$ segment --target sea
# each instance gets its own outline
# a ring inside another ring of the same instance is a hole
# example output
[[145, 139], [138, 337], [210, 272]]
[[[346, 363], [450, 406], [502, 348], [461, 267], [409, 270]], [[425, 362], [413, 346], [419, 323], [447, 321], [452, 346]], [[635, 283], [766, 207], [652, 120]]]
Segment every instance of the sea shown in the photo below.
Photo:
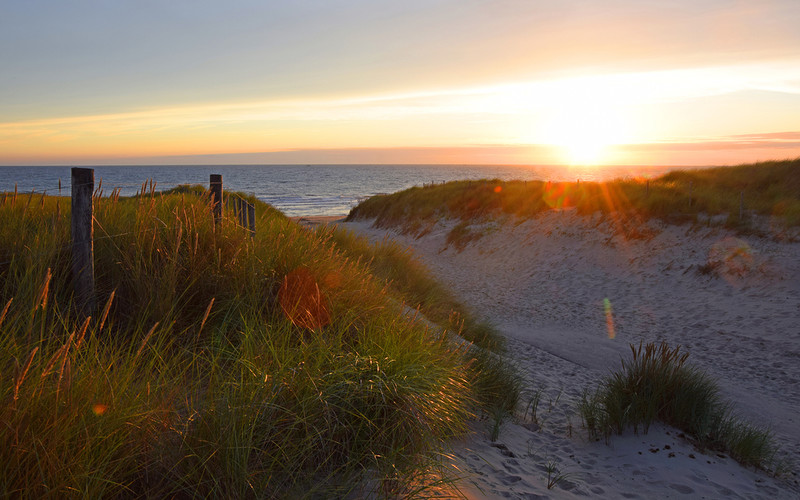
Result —
[[[412, 187], [458, 180], [498, 179], [502, 180], [599, 181], [630, 177], [654, 177], [682, 167], [652, 166], [612, 166], [590, 167], [490, 165], [146, 165], [140, 166], [93, 166], [95, 178], [95, 188], [100, 188], [106, 196], [119, 187], [122, 196], [135, 195], [145, 182], [154, 182], [156, 191], [166, 190], [180, 185], [195, 184], [208, 186], [210, 174], [222, 174], [224, 191], [237, 191], [252, 195], [280, 210], [288, 216], [321, 215], [330, 216], [346, 215], [360, 201], [376, 194], [391, 193]], [[69, 196], [71, 191], [69, 166], [0, 166], [0, 192], [17, 191]]]

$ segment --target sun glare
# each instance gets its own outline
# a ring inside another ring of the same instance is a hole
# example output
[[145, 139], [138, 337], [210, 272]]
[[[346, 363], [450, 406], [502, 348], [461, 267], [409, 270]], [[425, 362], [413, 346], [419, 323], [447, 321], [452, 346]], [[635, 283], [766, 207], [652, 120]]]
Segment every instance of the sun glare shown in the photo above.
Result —
[[594, 78], [563, 80], [557, 89], [553, 89], [550, 102], [543, 117], [543, 124], [539, 140], [558, 149], [564, 162], [574, 165], [592, 165], [608, 163], [613, 160], [613, 146], [631, 141], [631, 120], [628, 110], [631, 104], [623, 89], [614, 85], [612, 81]]
[[567, 102], [559, 108], [546, 124], [548, 128], [545, 142], [557, 146], [567, 163], [578, 165], [587, 165], [605, 163], [610, 159], [610, 147], [626, 141], [627, 125], [623, 117], [618, 111], [604, 105], [600, 102], [587, 102], [583, 100], [578, 100], [571, 102]]
[[606, 110], [599, 106], [587, 106], [565, 106], [557, 116], [553, 117], [549, 124], [549, 136], [546, 141], [559, 149], [565, 161], [575, 165], [588, 165], [604, 163], [609, 160], [610, 154], [609, 148], [613, 145], [623, 142], [625, 125], [621, 117], [614, 114], [612, 110]]

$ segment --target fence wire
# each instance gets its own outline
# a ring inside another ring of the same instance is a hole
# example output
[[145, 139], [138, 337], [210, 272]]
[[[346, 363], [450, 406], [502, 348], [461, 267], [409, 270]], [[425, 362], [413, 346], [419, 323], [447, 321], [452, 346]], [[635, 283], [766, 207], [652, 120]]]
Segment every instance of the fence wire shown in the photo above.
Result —
[[[203, 184], [179, 183], [160, 183], [153, 181], [151, 186], [151, 178], [142, 182], [112, 183], [104, 186], [104, 179], [101, 178], [92, 183], [77, 183], [73, 185], [77, 187], [88, 185], [95, 185], [95, 192], [101, 191], [105, 192], [106, 189], [117, 190], [139, 188], [135, 194], [127, 194], [124, 196], [131, 196], [142, 195], [148, 192], [152, 189], [156, 193], [160, 193], [167, 190], [185, 186], [194, 186], [199, 185], [205, 187]], [[27, 185], [22, 188], [18, 188], [18, 183], [14, 183], [13, 190], [11, 187], [3, 188], [0, 192], [7, 195], [12, 193], [19, 196], [37, 194], [45, 194], [58, 192], [60, 196], [71, 196], [72, 182], [62, 182], [56, 185], [42, 184], [33, 186]]]
[[[93, 214], [92, 221], [94, 226], [105, 234], [99, 236], [95, 235], [92, 239], [94, 242], [118, 238], [135, 234], [140, 234], [147, 235], [161, 230], [158, 227], [112, 234], [108, 233], [98, 219]], [[25, 253], [23, 252], [14, 256], [11, 260], [0, 261], [0, 266], [11, 264], [15, 258], [20, 257], [24, 255], [30, 257], [37, 257], [55, 254], [71, 249], [74, 243], [70, 242], [59, 246], [47, 251]], [[238, 226], [248, 229], [248, 224], [242, 222], [240, 212], [227, 201], [225, 204], [228, 209], [233, 209], [237, 217], [224, 217], [225, 220], [237, 222]], [[224, 198], [227, 200], [234, 199], [250, 207], [254, 210], [255, 206], [239, 195], [229, 195]], [[23, 193], [16, 192], [16, 196], [21, 196], [46, 195], [45, 191], [39, 192], [32, 191]], [[154, 216], [153, 219], [168, 227], [166, 223]], [[254, 227], [251, 227], [250, 230], [253, 237], [255, 232]], [[164, 194], [159, 191], [153, 191], [153, 194]], [[10, 192], [3, 192], [4, 195], [13, 194]], [[183, 186], [187, 184], [177, 184], [176, 186]], [[99, 198], [93, 194], [92, 198]], [[141, 187], [143, 184], [136, 184]]]

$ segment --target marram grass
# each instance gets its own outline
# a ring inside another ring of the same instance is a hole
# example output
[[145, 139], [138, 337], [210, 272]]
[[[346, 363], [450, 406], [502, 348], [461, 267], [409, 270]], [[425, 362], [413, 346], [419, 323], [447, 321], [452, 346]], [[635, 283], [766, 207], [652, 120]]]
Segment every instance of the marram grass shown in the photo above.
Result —
[[424, 264], [412, 254], [411, 250], [388, 238], [374, 244], [350, 231], [336, 227], [321, 226], [316, 231], [322, 239], [330, 239], [342, 253], [367, 269], [375, 276], [387, 283], [390, 290], [395, 292], [410, 308], [417, 309], [429, 319], [447, 327], [448, 331], [459, 335], [482, 348], [493, 352], [502, 353], [505, 347], [504, 339], [500, 333], [486, 322], [477, 320], [463, 305], [458, 302], [452, 293], [432, 277], [430, 272]]
[[95, 198], [95, 265], [98, 310], [88, 319], [78, 316], [73, 305], [70, 260], [68, 198], [5, 195], [0, 203], [0, 426], [0, 492], [13, 497], [220, 497], [253, 498], [341, 496], [358, 487], [357, 494], [390, 494], [433, 474], [439, 482], [443, 443], [466, 430], [466, 421], [495, 397], [483, 389], [495, 375], [470, 350], [435, 335], [405, 317], [396, 299], [398, 292], [326, 238], [295, 225], [271, 208], [257, 202], [257, 233], [254, 239], [228, 215], [215, 227], [205, 190], [190, 187], [165, 194], [144, 190], [136, 197]]
[[546, 210], [572, 208], [581, 213], [612, 213], [628, 217], [655, 217], [670, 221], [698, 221], [719, 219], [728, 226], [744, 231], [759, 231], [752, 215], [770, 219], [775, 231], [800, 225], [800, 159], [704, 169], [678, 170], [653, 179], [636, 178], [596, 182], [503, 181], [499, 180], [457, 181], [422, 187], [415, 187], [392, 194], [375, 196], [363, 201], [351, 210], [349, 219], [374, 218], [377, 227], [397, 227], [404, 231], [418, 235], [424, 234], [440, 218], [460, 220], [449, 237], [457, 247], [481, 236], [479, 232], [470, 232], [470, 224], [501, 216], [532, 217]]
[[691, 436], [699, 446], [725, 451], [741, 463], [769, 470], [777, 470], [781, 465], [777, 459], [777, 447], [769, 430], [742, 421], [733, 414], [731, 405], [721, 400], [716, 382], [698, 368], [686, 363], [689, 353], [681, 352], [680, 347], [671, 348], [665, 343], [631, 346], [632, 356], [630, 360], [623, 360], [621, 369], [604, 377], [595, 393], [584, 392], [579, 409], [584, 426], [594, 438], [603, 435], [607, 439], [613, 433], [620, 434], [628, 428], [646, 433], [653, 422], [661, 422], [679, 429]]

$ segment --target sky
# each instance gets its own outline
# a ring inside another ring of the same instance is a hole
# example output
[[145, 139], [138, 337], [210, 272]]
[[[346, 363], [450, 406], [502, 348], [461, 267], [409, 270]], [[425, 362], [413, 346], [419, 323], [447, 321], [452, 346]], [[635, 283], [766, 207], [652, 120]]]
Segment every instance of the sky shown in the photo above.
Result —
[[296, 0], [290, 1], [126, 0], [0, 0], [0, 165], [57, 165], [238, 163], [368, 163], [721, 165], [800, 157], [800, 1], [794, 0], [635, 0]]

